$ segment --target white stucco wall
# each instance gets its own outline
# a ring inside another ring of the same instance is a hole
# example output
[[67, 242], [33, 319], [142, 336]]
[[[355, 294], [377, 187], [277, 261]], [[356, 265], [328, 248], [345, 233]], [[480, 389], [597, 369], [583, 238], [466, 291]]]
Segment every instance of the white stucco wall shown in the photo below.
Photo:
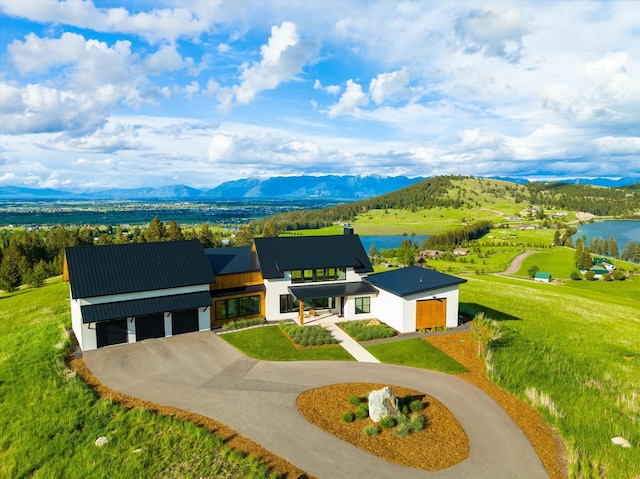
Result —
[[199, 328], [198, 326], [199, 331], [206, 331], [211, 329], [211, 325], [209, 309], [213, 306], [208, 307], [204, 307], [198, 308], [198, 318]]
[[446, 311], [446, 327], [458, 327], [459, 295], [459, 291], [457, 285], [452, 287], [439, 289], [408, 296], [402, 298], [381, 289], [379, 294], [375, 299], [375, 309], [372, 305], [372, 311], [379, 320], [387, 324], [402, 333], [411, 332], [416, 331], [416, 302], [419, 300], [435, 298], [441, 299], [445, 298], [447, 302]]

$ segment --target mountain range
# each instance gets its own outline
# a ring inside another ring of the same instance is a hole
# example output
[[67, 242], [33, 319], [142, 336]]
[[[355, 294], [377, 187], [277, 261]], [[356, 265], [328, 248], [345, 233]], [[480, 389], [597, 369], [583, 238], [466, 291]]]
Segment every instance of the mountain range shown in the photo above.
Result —
[[[423, 176], [410, 178], [405, 176], [387, 177], [374, 175], [362, 176], [348, 176], [327, 175], [321, 176], [276, 177], [268, 178], [249, 178], [226, 182], [212, 189], [198, 189], [183, 185], [174, 185], [155, 188], [111, 189], [78, 193], [47, 188], [43, 189], [8, 186], [0, 187], [0, 200], [117, 200], [172, 199], [194, 200], [201, 199], [253, 199], [286, 198], [293, 199], [320, 198], [340, 200], [355, 200], [374, 197], [398, 190], [425, 179]], [[557, 180], [564, 183], [584, 184], [609, 187], [619, 187], [639, 182], [640, 178], [627, 177], [618, 179], [602, 178], [585, 178]], [[529, 183], [528, 179], [505, 177], [491, 177], [520, 184]]]

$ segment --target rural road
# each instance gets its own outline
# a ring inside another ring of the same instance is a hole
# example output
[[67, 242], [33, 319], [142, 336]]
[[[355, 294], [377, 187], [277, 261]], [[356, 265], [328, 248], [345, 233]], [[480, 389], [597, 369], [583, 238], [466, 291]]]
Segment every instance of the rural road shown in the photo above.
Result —
[[509, 275], [514, 274], [519, 270], [523, 261], [529, 256], [537, 252], [528, 250], [522, 253], [515, 258], [510, 265], [504, 272], [500, 273], [501, 274]]
[[[372, 478], [435, 479], [471, 478], [475, 479], [548, 478], [546, 471], [528, 439], [500, 406], [481, 390], [457, 377], [433, 371], [384, 364], [324, 361], [282, 362], [261, 361], [247, 357], [210, 331], [205, 331], [104, 348], [84, 353], [84, 359], [88, 367], [106, 386], [131, 396], [205, 415], [220, 421], [320, 479], [368, 477]], [[304, 391], [316, 387], [344, 382], [372, 382], [403, 386], [424, 392], [437, 398], [455, 415], [467, 434], [470, 442], [470, 456], [460, 464], [441, 471], [426, 471], [393, 464], [336, 438], [306, 421], [296, 409], [296, 397]]]

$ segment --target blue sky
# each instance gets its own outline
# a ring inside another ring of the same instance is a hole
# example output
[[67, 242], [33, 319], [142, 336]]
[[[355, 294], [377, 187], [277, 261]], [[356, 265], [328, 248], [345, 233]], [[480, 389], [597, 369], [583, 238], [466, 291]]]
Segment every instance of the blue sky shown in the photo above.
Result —
[[636, 2], [486, 2], [312, 1], [85, 1], [0, 0], [0, 185], [56, 188], [76, 191], [181, 184], [205, 189], [239, 178], [331, 174], [430, 176], [441, 174], [524, 177], [534, 179], [640, 176], [640, 4]]

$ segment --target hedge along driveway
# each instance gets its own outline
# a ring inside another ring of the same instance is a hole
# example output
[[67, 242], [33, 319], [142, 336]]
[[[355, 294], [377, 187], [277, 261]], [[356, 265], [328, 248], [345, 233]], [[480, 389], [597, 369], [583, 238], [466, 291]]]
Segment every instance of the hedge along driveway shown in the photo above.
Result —
[[[509, 477], [548, 478], [546, 472], [529, 441], [502, 408], [483, 392], [461, 379], [438, 372], [392, 365], [335, 361], [260, 361], [245, 356], [211, 332], [200, 332], [89, 351], [85, 355], [86, 364], [106, 386], [132, 396], [206, 415], [220, 421], [319, 478], [347, 477], [432, 478], [440, 479], [466, 477], [483, 478]], [[408, 387], [430, 394], [445, 404], [456, 417], [469, 437], [471, 452], [468, 459], [450, 469], [430, 472], [408, 468], [389, 463], [329, 435], [307, 422], [299, 413], [296, 406], [297, 395], [308, 389], [345, 382], [369, 382], [374, 379], [379, 382]]]

